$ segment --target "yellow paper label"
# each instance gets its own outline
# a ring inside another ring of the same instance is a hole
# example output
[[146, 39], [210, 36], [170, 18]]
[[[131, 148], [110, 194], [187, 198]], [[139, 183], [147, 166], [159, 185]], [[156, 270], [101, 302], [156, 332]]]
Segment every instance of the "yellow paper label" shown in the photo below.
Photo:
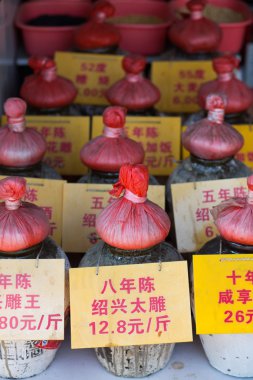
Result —
[[[61, 180], [50, 180], [44, 179], [26, 178], [27, 184], [26, 183], [27, 190], [23, 200], [27, 202], [33, 203], [43, 208], [49, 220], [50, 226], [50, 231], [49, 235], [59, 244], [61, 245], [62, 237], [62, 219], [63, 197], [63, 188], [65, 181]], [[0, 179], [7, 178], [0, 175]]]
[[1, 340], [60, 340], [64, 339], [64, 275], [64, 259], [47, 259], [36, 260], [27, 259], [25, 260], [9, 260], [0, 260], [0, 305], [1, 313], [0, 320]]
[[[243, 125], [233, 125], [234, 128], [243, 136], [244, 140], [244, 144], [241, 150], [237, 153], [235, 157], [249, 167], [253, 169], [253, 148], [252, 144], [253, 134], [253, 129], [251, 125], [247, 125], [245, 124]], [[183, 155], [183, 159], [187, 158], [189, 156], [189, 152], [187, 150], [182, 147]], [[186, 126], [182, 127], [182, 132], [186, 131]]]
[[[159, 264], [146, 264], [100, 267], [98, 275], [96, 275], [96, 268], [86, 268], [70, 269], [71, 321], [71, 348], [106, 347], [179, 342], [192, 341], [191, 319], [189, 297], [187, 266], [186, 262], [162, 263], [162, 270], [159, 271]], [[177, 282], [181, 286], [174, 286]]]
[[151, 68], [151, 80], [161, 91], [161, 100], [156, 104], [156, 108], [160, 111], [166, 112], [179, 113], [184, 112], [189, 113], [197, 111], [199, 107], [197, 103], [197, 95], [200, 85], [216, 78], [216, 75], [213, 70], [211, 61], [169, 61], [164, 62], [153, 62]]
[[246, 178], [238, 178], [234, 179], [229, 179], [175, 184], [171, 185], [172, 191], [173, 208], [176, 231], [177, 247], [180, 252], [191, 252], [200, 249], [206, 242], [215, 237], [218, 233], [214, 223], [213, 218], [210, 212], [213, 206], [220, 204], [224, 200], [226, 200], [232, 197], [245, 197], [247, 194], [247, 182]]
[[[115, 199], [108, 192], [112, 189], [112, 185], [94, 184], [75, 184], [65, 183], [64, 188], [63, 222], [63, 249], [68, 252], [84, 252], [86, 251], [100, 240], [95, 228], [97, 215], [109, 204]], [[148, 193], [148, 197], [152, 202], [157, 203], [160, 207], [164, 208], [165, 196], [165, 190], [164, 186], [149, 186]]]
[[[26, 116], [26, 121], [27, 127], [31, 127], [41, 133], [47, 143], [47, 150], [43, 161], [44, 161], [61, 174], [68, 175], [81, 175], [87, 173], [87, 168], [81, 163], [80, 156], [80, 151], [83, 145], [89, 141], [89, 124], [90, 122], [89, 117], [63, 116]], [[2, 116], [2, 124], [6, 125], [6, 117]]]
[[58, 74], [71, 80], [78, 90], [78, 94], [74, 102], [80, 104], [103, 105], [107, 105], [108, 103], [104, 95], [105, 91], [114, 83], [125, 76], [124, 70], [122, 68], [121, 64], [122, 60], [122, 56], [98, 54], [89, 54], [65, 52], [56, 52], [55, 59], [57, 66], [57, 70]]
[[[136, 141], [141, 143], [145, 151], [145, 157], [144, 164], [148, 166], [149, 173], [155, 175], [169, 175], [175, 168], [180, 157], [180, 148], [181, 118], [177, 117], [145, 117], [127, 116], [125, 128], [128, 137]], [[92, 138], [102, 134], [103, 128], [102, 116], [94, 116], [92, 119]]]
[[237, 255], [193, 255], [194, 275], [194, 287], [195, 307], [197, 334], [217, 334], [240, 333], [253, 333], [253, 311], [252, 307], [253, 295], [253, 272], [252, 270], [253, 254], [243, 254]]

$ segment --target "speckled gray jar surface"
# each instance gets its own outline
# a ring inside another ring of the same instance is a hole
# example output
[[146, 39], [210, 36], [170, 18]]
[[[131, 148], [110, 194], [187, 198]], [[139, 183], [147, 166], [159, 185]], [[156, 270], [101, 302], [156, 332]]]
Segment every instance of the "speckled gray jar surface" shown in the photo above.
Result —
[[[89, 174], [82, 177], [78, 180], [78, 183], [84, 183], [103, 184], [113, 184], [117, 182], [118, 180], [119, 173], [108, 173], [104, 172], [90, 171], [90, 173]], [[152, 185], [157, 185], [159, 184], [155, 177], [151, 176], [149, 176], [149, 184]]]
[[[158, 345], [145, 345], [133, 346], [111, 347], [99, 348], [95, 350], [98, 360], [107, 370], [115, 375], [123, 377], [144, 377], [163, 369], [168, 363], [171, 357], [174, 348], [174, 344], [162, 344]], [[156, 246], [144, 251], [125, 251], [111, 247], [103, 242], [99, 242], [86, 253], [80, 263], [79, 267], [93, 267], [98, 265], [102, 266], [153, 263], [161, 261], [165, 262], [182, 260], [181, 255], [169, 244], [164, 242]]]
[[15, 176], [32, 178], [53, 179], [62, 179], [61, 175], [55, 171], [56, 170], [52, 168], [47, 164], [43, 162], [42, 162], [29, 168], [18, 169], [14, 168], [0, 167], [0, 175], [5, 176]]
[[[246, 377], [253, 378], [253, 334], [210, 334], [208, 335], [200, 335], [201, 342], [206, 355], [211, 365], [218, 370], [228, 375], [239, 377]], [[198, 254], [224, 254], [253, 253], [253, 247], [245, 247], [224, 241], [219, 236], [205, 244]], [[194, 298], [193, 289], [192, 290], [192, 302]]]
[[[35, 341], [30, 340], [26, 341], [18, 341], [0, 340], [0, 377], [7, 378], [27, 378], [38, 374], [44, 371], [51, 364], [54, 359], [59, 347], [50, 349], [39, 348]], [[56, 258], [65, 259], [65, 264], [66, 276], [69, 269], [69, 262], [64, 252], [56, 244], [51, 238], [47, 238], [44, 242], [40, 254], [39, 259], [47, 259]], [[18, 256], [19, 259], [29, 259], [36, 258], [38, 254], [39, 248], [27, 254], [22, 256]], [[68, 287], [68, 281], [66, 281], [65, 294], [65, 308], [67, 308], [69, 304]], [[6, 256], [0, 254], [0, 259], [6, 259]]]

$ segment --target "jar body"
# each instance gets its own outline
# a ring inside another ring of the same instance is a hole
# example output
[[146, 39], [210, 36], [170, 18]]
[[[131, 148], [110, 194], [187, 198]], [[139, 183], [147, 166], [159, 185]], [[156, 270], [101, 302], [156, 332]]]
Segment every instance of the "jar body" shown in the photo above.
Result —
[[[7, 378], [27, 378], [38, 374], [44, 371], [52, 363], [59, 348], [61, 341], [34, 341], [30, 340], [26, 341], [20, 341], [0, 340], [0, 377]], [[65, 254], [62, 250], [51, 238], [47, 238], [44, 242], [39, 258], [40, 259], [65, 259], [65, 272], [66, 276], [65, 287], [65, 317], [68, 317], [69, 305], [68, 274], [69, 266], [69, 262]], [[36, 258], [36, 256], [29, 255], [24, 257], [15, 257], [18, 258]], [[3, 256], [0, 256], [1, 259], [7, 259]]]
[[[107, 370], [115, 375], [123, 377], [144, 377], [163, 369], [168, 363], [171, 357], [174, 348], [174, 344], [161, 344], [157, 345], [145, 345], [133, 346], [109, 347], [99, 348], [95, 349], [98, 360]], [[140, 251], [124, 251], [107, 246], [104, 242], [99, 242], [89, 250], [80, 262], [79, 267], [92, 267], [97, 266], [98, 261], [100, 266], [137, 264], [148, 263], [153, 263], [161, 261], [177, 261], [182, 260], [181, 256], [169, 243], [163, 243], [146, 251], [140, 255]]]
[[[253, 334], [201, 334], [200, 338], [203, 348], [210, 364], [215, 368], [225, 374], [238, 377], [253, 377]], [[237, 249], [232, 247], [223, 240], [221, 244], [221, 237], [216, 237], [204, 245], [198, 253], [201, 254], [233, 254], [242, 252]], [[192, 301], [194, 296], [192, 286]], [[253, 253], [253, 246], [251, 251]], [[245, 251], [244, 253], [250, 253]]]
[[[76, 182], [81, 183], [101, 184], [113, 184], [117, 182], [118, 180], [119, 173], [117, 171], [116, 173], [110, 172], [112, 173], [106, 172], [100, 172], [91, 170], [89, 174], [85, 175]], [[150, 174], [149, 180], [149, 184], [152, 185], [157, 185], [159, 184], [155, 177], [151, 175]]]
[[62, 179], [61, 175], [58, 173], [51, 167], [46, 163], [45, 162], [41, 162], [31, 167], [17, 168], [11, 168], [0, 166], [0, 175], [5, 176], [15, 176], [32, 178], [53, 179], [58, 179], [58, 180]]

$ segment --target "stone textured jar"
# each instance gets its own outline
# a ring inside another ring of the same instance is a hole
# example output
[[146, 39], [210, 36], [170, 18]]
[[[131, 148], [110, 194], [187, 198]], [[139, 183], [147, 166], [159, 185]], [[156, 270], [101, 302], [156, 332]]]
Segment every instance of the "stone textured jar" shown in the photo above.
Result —
[[176, 183], [195, 182], [221, 179], [246, 177], [251, 174], [252, 170], [233, 156], [242, 148], [244, 140], [242, 136], [230, 125], [224, 122], [224, 115], [225, 101], [218, 95], [210, 95], [207, 99], [207, 107], [208, 113], [207, 117], [199, 121], [188, 126], [186, 131], [182, 134], [182, 141], [183, 145], [190, 153], [190, 157], [182, 161], [174, 171], [169, 178], [166, 185], [166, 197], [168, 210], [172, 218], [172, 206], [171, 185]]
[[[0, 181], [0, 199], [5, 200], [0, 206], [1, 223], [0, 224], [0, 259], [37, 259], [65, 259], [65, 269], [66, 273], [65, 290], [65, 316], [67, 321], [69, 312], [69, 302], [68, 279], [69, 262], [64, 252], [51, 238], [47, 236], [49, 229], [49, 223], [43, 210], [32, 204], [25, 202], [21, 202], [21, 198], [24, 194], [25, 190], [25, 179], [17, 177], [11, 177]], [[0, 345], [0, 377], [7, 378], [27, 378], [38, 374], [44, 371], [52, 362], [60, 346], [61, 341], [17, 341], [1, 340]], [[7, 238], [13, 235], [13, 239]]]
[[[80, 262], [80, 267], [84, 267], [116, 265], [122, 265], [160, 262], [161, 261], [177, 261], [182, 260], [181, 255], [169, 244], [164, 242], [170, 227], [169, 218], [161, 208], [146, 199], [148, 184], [148, 173], [145, 165], [123, 165], [120, 171], [120, 181], [114, 187], [112, 195], [119, 196], [121, 192], [125, 191], [124, 196], [116, 200], [103, 210], [97, 220], [97, 232], [103, 240], [89, 250]], [[123, 377], [144, 377], [156, 372], [163, 368], [169, 363], [175, 344], [160, 344], [158, 345], [148, 345], [113, 347], [97, 348], [96, 352], [98, 360], [107, 370], [115, 375]], [[117, 228], [121, 223], [125, 228]], [[116, 210], [121, 210], [120, 215]]]
[[77, 90], [71, 81], [61, 76], [57, 75], [56, 65], [53, 60], [45, 57], [39, 58], [31, 57], [28, 62], [30, 67], [34, 72], [33, 74], [26, 77], [20, 89], [20, 95], [27, 103], [29, 108], [27, 113], [35, 115], [59, 115], [72, 116], [81, 115], [78, 107], [72, 104], [77, 94]]
[[38, 178], [61, 179], [61, 177], [52, 167], [41, 161], [46, 151], [46, 143], [42, 135], [32, 128], [26, 128], [25, 114], [26, 112], [26, 104], [22, 99], [16, 98], [9, 98], [4, 104], [4, 108], [7, 119], [7, 125], [0, 129], [0, 138], [1, 142], [0, 149], [0, 175], [4, 175], [8, 176], [13, 175]]
[[[84, 145], [80, 153], [81, 160], [90, 170], [89, 174], [82, 177], [77, 181], [80, 183], [112, 184], [118, 181], [120, 168], [123, 164], [130, 163], [137, 164], [143, 162], [145, 154], [141, 144], [127, 137], [124, 130], [126, 113], [126, 109], [122, 107], [113, 106], [111, 107], [107, 107], [103, 113], [103, 119], [104, 127], [103, 134], [93, 139]], [[151, 184], [158, 184], [157, 180], [151, 176], [150, 181]]]
[[[199, 254], [245, 254], [253, 252], [253, 234], [252, 230], [253, 218], [253, 176], [248, 178], [249, 193], [247, 198], [235, 198], [223, 202], [218, 206], [214, 207], [212, 213], [221, 236], [213, 239], [204, 245], [198, 253]], [[239, 377], [253, 377], [253, 334], [205, 334], [200, 336], [201, 343], [208, 359], [211, 365], [218, 370], [228, 375]], [[193, 290], [192, 288], [192, 299], [194, 299]]]

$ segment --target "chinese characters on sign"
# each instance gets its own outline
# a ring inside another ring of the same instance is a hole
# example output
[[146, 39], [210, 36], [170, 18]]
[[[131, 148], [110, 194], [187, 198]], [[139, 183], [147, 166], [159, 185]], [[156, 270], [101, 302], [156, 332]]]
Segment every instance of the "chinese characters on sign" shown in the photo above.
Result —
[[173, 207], [176, 230], [177, 244], [177, 248], [182, 252], [189, 252], [198, 250], [209, 240], [215, 237], [218, 233], [211, 214], [212, 207], [232, 197], [245, 197], [247, 194], [246, 178], [239, 178], [237, 179], [233, 179], [206, 181], [201, 182], [177, 184], [172, 184], [172, 191]]
[[194, 277], [195, 301], [197, 324], [197, 333], [237, 333], [244, 332], [253, 333], [253, 272], [252, 268], [253, 258], [253, 254], [241, 255], [212, 255], [194, 256]]
[[36, 267], [36, 260], [2, 260], [0, 264], [0, 331], [1, 339], [63, 339], [64, 335], [64, 260], [39, 260]]
[[[180, 157], [180, 133], [181, 129], [180, 124], [182, 120], [178, 117], [137, 117], [129, 116], [126, 120], [126, 125], [125, 129], [128, 137], [142, 144], [145, 152], [145, 157], [144, 164], [148, 166], [149, 173], [155, 175], [168, 175], [174, 170]], [[103, 130], [103, 126], [102, 117], [96, 115], [92, 120], [92, 136], [93, 138], [101, 134]]]
[[179, 113], [177, 112], [189, 112], [189, 113], [197, 111], [199, 107], [197, 103], [197, 93], [200, 85], [215, 78], [216, 76], [212, 68], [212, 61], [171, 61], [169, 62], [153, 62], [151, 68], [151, 78], [153, 83], [158, 86], [161, 92], [161, 98], [156, 106], [159, 111]]
[[80, 104], [103, 105], [107, 105], [108, 103], [104, 96], [104, 92], [113, 84], [125, 75], [121, 66], [122, 56], [92, 54], [61, 52], [56, 52], [55, 57], [58, 74], [70, 79], [78, 90], [78, 94], [75, 100], [76, 103]]
[[[100, 267], [98, 276], [95, 268], [83, 268], [70, 270], [71, 320], [72, 348], [97, 347], [115, 345], [165, 343], [183, 341], [188, 341], [192, 340], [187, 273], [187, 264], [183, 262], [175, 262], [171, 263], [163, 263], [161, 272], [157, 264], [145, 264], [126, 266]], [[180, 277], [180, 287], [173, 286], [173, 281], [177, 281]], [[180, 315], [185, 315], [183, 324]], [[125, 274], [131, 272], [131, 277]], [[90, 292], [86, 292], [89, 285]]]
[[[63, 217], [63, 239], [62, 243], [64, 251], [73, 252], [81, 252], [85, 251], [95, 244], [100, 241], [100, 239], [96, 231], [96, 216], [109, 204], [115, 200], [108, 192], [112, 189], [112, 185], [84, 184], [76, 184], [64, 183], [64, 190]], [[156, 186], [149, 186], [148, 193], [149, 199], [164, 209], [165, 190], [164, 186], [154, 185]], [[80, 198], [83, 201], [80, 203]]]

